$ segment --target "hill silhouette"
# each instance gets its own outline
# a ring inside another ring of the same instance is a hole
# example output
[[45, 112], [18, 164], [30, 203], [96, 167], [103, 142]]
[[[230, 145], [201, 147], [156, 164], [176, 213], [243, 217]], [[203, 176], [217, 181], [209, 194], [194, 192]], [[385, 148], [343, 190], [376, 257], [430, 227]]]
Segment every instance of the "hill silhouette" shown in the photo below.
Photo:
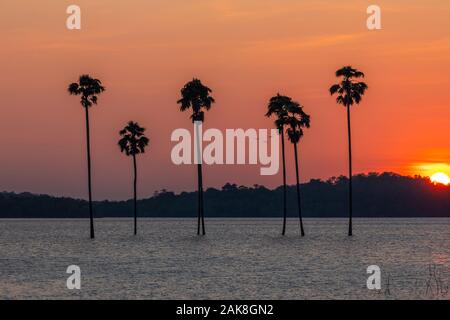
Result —
[[[354, 216], [359, 217], [450, 217], [450, 186], [435, 186], [426, 178], [418, 176], [411, 177], [390, 173], [372, 173], [353, 176], [354, 190]], [[227, 183], [221, 189], [209, 188], [204, 192], [206, 217], [282, 217], [282, 187], [271, 189], [258, 185], [248, 187]], [[87, 218], [88, 201], [70, 198], [23, 193], [1, 192], [0, 197], [0, 218]], [[332, 177], [326, 181], [314, 179], [302, 185], [303, 209], [305, 217], [346, 217], [348, 212], [347, 191], [348, 177]], [[197, 192], [182, 192], [178, 194], [162, 189], [149, 198], [137, 201], [141, 217], [195, 217], [197, 210], [196, 204]], [[94, 201], [95, 217], [131, 217], [133, 213], [133, 200], [126, 201]], [[297, 217], [295, 186], [288, 186], [288, 216]]]

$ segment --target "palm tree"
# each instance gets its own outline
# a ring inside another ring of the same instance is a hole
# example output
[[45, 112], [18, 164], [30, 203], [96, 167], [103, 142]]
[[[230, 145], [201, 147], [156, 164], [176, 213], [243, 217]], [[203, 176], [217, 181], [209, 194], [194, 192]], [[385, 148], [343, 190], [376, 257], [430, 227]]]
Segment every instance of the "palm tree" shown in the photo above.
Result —
[[351, 66], [346, 66], [336, 71], [336, 77], [341, 78], [341, 82], [332, 86], [329, 90], [331, 95], [338, 93], [338, 95], [336, 99], [337, 103], [342, 105], [347, 108], [347, 118], [348, 140], [349, 164], [349, 228], [348, 235], [352, 237], [352, 220], [353, 214], [352, 191], [352, 158], [351, 135], [351, 130], [350, 107], [354, 104], [359, 104], [364, 94], [368, 87], [364, 82], [355, 81], [355, 79], [364, 78], [364, 73], [352, 68]]
[[287, 119], [287, 123], [289, 126], [287, 132], [289, 140], [293, 143], [294, 149], [295, 160], [296, 176], [296, 186], [298, 207], [298, 211], [300, 227], [301, 236], [303, 237], [305, 234], [303, 226], [302, 217], [301, 205], [300, 186], [298, 158], [298, 144], [300, 140], [304, 133], [302, 129], [310, 127], [310, 116], [303, 111], [303, 107], [298, 103], [292, 101], [287, 107], [288, 114]]
[[145, 152], [145, 148], [148, 144], [149, 140], [144, 134], [145, 128], [140, 127], [137, 122], [130, 121], [119, 133], [121, 137], [118, 143], [122, 153], [123, 152], [128, 156], [132, 156], [133, 160], [134, 176], [134, 181], [133, 185], [134, 193], [134, 235], [138, 234], [137, 233], [137, 170], [136, 155]]
[[275, 121], [275, 125], [279, 132], [281, 136], [282, 152], [282, 162], [283, 184], [283, 223], [282, 234], [284, 237], [286, 230], [287, 206], [287, 195], [286, 172], [285, 149], [284, 128], [286, 121], [287, 114], [286, 107], [293, 100], [289, 97], [278, 94], [270, 99], [268, 105], [268, 110], [265, 116], [270, 118], [273, 114], [277, 117]]
[[[203, 85], [200, 80], [195, 78], [186, 84], [181, 90], [181, 99], [176, 102], [180, 105], [180, 111], [185, 111], [192, 108], [192, 113], [191, 118], [194, 123], [204, 121], [204, 108], [207, 112], [215, 101], [214, 98], [210, 96], [211, 89]], [[196, 150], [198, 157], [197, 171], [198, 175], [198, 223], [197, 234], [200, 235], [200, 223], [202, 226], [202, 234], [205, 235], [204, 213], [203, 192], [202, 162], [201, 150]], [[199, 149], [200, 147], [200, 143], [196, 142]], [[197, 134], [197, 139], [201, 139]]]
[[97, 95], [105, 91], [105, 88], [101, 85], [101, 81], [93, 78], [88, 75], [81, 75], [79, 78], [79, 82], [70, 84], [68, 88], [68, 92], [72, 95], [80, 95], [81, 97], [80, 103], [85, 110], [86, 126], [87, 153], [88, 173], [88, 185], [89, 203], [90, 225], [90, 236], [92, 240], [94, 237], [94, 231], [93, 210], [92, 199], [91, 176], [91, 168], [90, 145], [90, 137], [89, 114], [89, 108], [92, 106], [97, 104]]

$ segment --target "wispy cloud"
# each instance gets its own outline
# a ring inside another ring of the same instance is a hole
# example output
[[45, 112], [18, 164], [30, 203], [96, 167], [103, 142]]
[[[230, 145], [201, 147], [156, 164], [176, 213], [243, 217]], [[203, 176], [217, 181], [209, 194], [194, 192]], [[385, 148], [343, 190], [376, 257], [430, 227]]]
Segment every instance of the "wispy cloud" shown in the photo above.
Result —
[[259, 41], [251, 42], [248, 47], [252, 49], [268, 51], [293, 51], [303, 49], [314, 49], [335, 46], [350, 43], [368, 35], [365, 33], [349, 33], [347, 34], [321, 35], [312, 37], [302, 38], [290, 38], [276, 39], [265, 41]]

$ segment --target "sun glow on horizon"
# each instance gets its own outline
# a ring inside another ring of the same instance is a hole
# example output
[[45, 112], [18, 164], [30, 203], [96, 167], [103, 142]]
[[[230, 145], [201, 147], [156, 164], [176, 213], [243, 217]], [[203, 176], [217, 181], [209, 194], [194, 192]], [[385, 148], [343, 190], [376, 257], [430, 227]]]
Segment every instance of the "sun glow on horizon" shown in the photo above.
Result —
[[432, 182], [435, 184], [442, 184], [448, 186], [450, 183], [450, 179], [447, 174], [440, 172], [433, 174], [430, 178], [431, 182]]
[[[430, 179], [434, 184], [443, 182], [437, 180], [437, 179], [441, 180], [445, 182], [450, 175], [450, 164], [443, 162], [430, 162], [428, 163], [424, 162], [422, 163], [417, 163], [411, 166], [410, 167], [410, 173], [417, 174], [423, 177], [430, 177]], [[443, 183], [444, 185], [450, 185], [450, 181], [447, 183]]]

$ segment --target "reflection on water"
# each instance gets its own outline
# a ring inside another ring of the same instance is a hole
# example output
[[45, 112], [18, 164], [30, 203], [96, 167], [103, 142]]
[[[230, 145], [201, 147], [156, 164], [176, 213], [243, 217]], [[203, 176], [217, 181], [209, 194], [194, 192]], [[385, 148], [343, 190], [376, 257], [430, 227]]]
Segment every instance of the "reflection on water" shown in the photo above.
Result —
[[449, 266], [450, 264], [450, 257], [448, 254], [444, 253], [433, 253], [432, 257], [433, 263], [438, 265]]
[[[196, 237], [196, 219], [143, 219], [139, 221], [139, 236], [132, 236], [132, 219], [97, 219], [96, 240], [88, 240], [88, 220], [0, 220], [0, 299], [54, 298], [157, 299], [353, 299], [389, 299], [402, 298], [449, 299], [450, 267], [450, 219], [355, 219], [355, 237], [346, 237], [346, 219], [305, 219], [307, 237], [298, 237], [298, 223], [294, 219], [289, 221], [287, 237], [279, 236], [281, 219], [207, 219], [207, 237]], [[370, 292], [366, 287], [366, 267], [374, 264], [380, 266], [382, 274], [382, 290]], [[73, 264], [81, 267], [81, 291], [71, 291], [66, 288], [66, 268]]]

